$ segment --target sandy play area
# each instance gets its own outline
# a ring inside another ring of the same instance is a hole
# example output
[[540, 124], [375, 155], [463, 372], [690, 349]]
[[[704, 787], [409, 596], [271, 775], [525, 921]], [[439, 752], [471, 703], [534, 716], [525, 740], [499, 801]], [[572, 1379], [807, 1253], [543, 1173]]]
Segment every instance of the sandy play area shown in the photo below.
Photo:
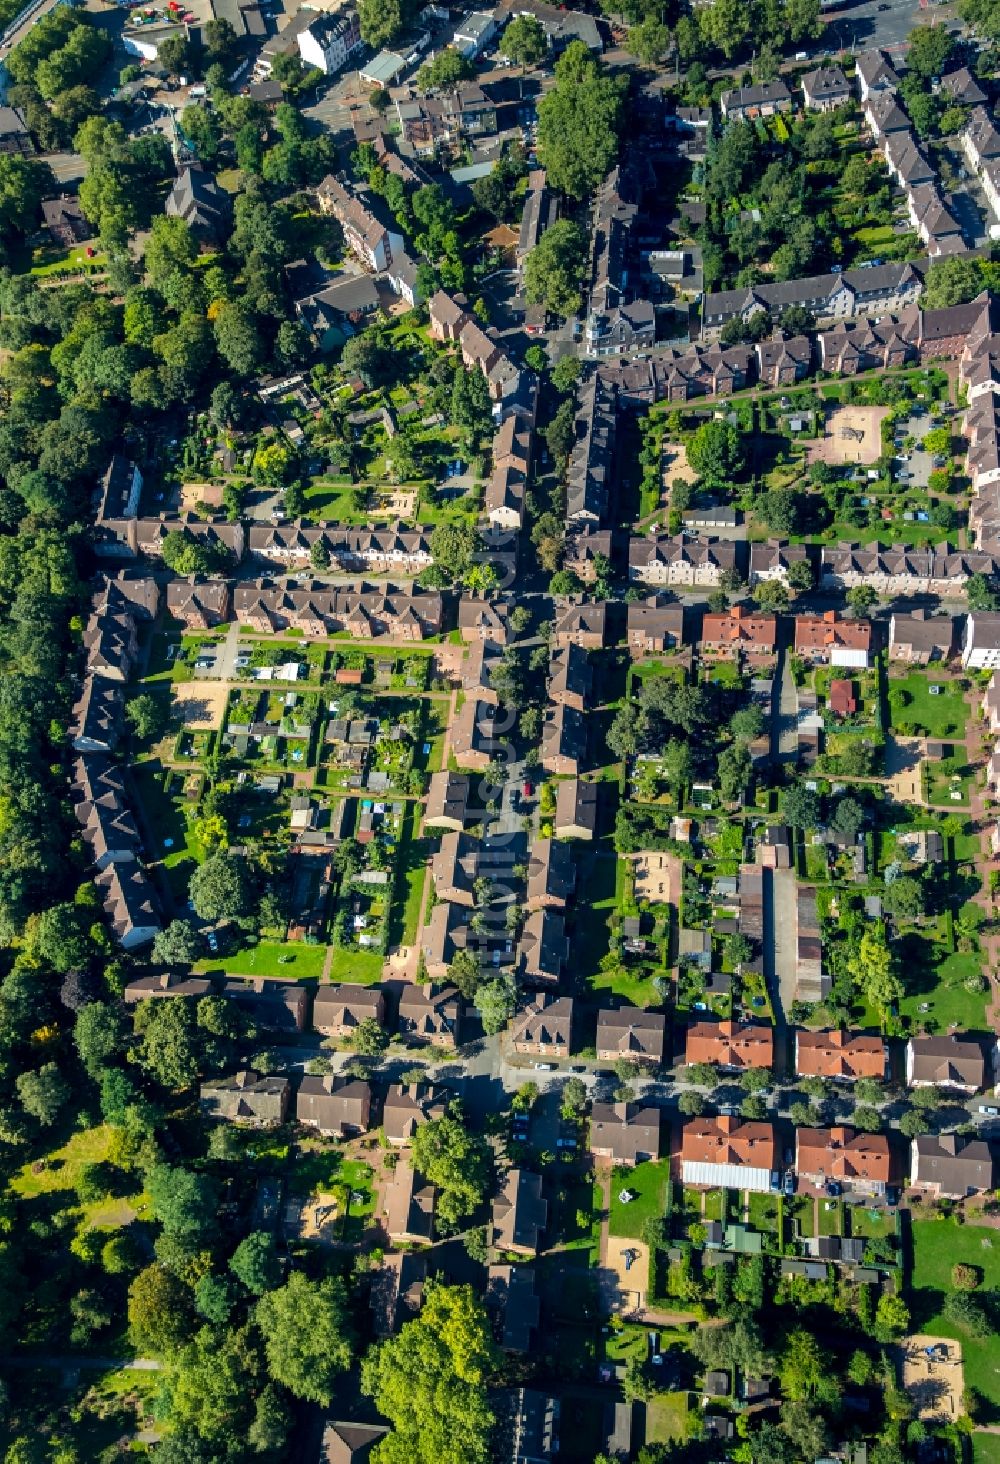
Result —
[[886, 741], [885, 763], [889, 789], [893, 799], [900, 804], [922, 805], [924, 801], [922, 770], [925, 754], [924, 740], [917, 738], [900, 738], [890, 735]]
[[833, 465], [850, 464], [869, 465], [875, 463], [881, 453], [881, 421], [888, 415], [889, 407], [850, 405], [836, 408], [827, 418], [824, 436], [809, 446], [809, 461], [823, 460]]
[[228, 694], [228, 683], [193, 681], [175, 684], [173, 688], [173, 714], [190, 730], [215, 730], [221, 726]]
[[960, 1343], [953, 1340], [918, 1334], [905, 1339], [900, 1345], [902, 1386], [913, 1401], [922, 1420], [946, 1423], [954, 1422], [963, 1412], [964, 1373]]
[[635, 896], [637, 900], [645, 899], [657, 903], [669, 903], [671, 899], [670, 884], [670, 856], [664, 853], [654, 852], [641, 852], [633, 856], [635, 875]]
[[[602, 1268], [602, 1287], [609, 1310], [626, 1314], [643, 1310], [648, 1290], [649, 1260], [648, 1247], [638, 1240], [609, 1236], [607, 1262]], [[636, 1255], [626, 1270], [626, 1254]]]

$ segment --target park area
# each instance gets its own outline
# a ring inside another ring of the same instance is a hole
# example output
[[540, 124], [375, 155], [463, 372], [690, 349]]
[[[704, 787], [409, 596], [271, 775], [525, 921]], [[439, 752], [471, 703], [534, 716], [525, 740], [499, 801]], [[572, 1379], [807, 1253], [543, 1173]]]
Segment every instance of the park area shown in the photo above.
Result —
[[1000, 1290], [1000, 1229], [958, 1223], [951, 1216], [931, 1219], [912, 1219], [912, 1269], [909, 1301], [913, 1324], [922, 1332], [961, 1343], [964, 1357], [965, 1387], [973, 1389], [983, 1401], [976, 1417], [979, 1423], [1000, 1423], [1000, 1374], [997, 1370], [995, 1347], [955, 1323], [947, 1313], [948, 1297], [967, 1294], [955, 1291], [951, 1270], [957, 1262], [975, 1268], [981, 1280], [972, 1295], [987, 1301]]

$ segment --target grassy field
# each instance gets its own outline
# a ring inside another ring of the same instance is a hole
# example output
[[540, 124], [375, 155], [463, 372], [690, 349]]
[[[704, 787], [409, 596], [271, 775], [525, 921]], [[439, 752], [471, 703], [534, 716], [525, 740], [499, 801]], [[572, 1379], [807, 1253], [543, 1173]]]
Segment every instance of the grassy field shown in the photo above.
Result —
[[690, 1409], [688, 1392], [657, 1393], [646, 1405], [646, 1443], [667, 1443], [684, 1440], [688, 1437]]
[[[669, 1174], [669, 1160], [638, 1164], [633, 1170], [614, 1170], [611, 1182], [609, 1229], [611, 1235], [626, 1238], [640, 1238], [644, 1222], [649, 1218], [661, 1216], [664, 1212], [666, 1191]], [[637, 1196], [625, 1205], [619, 1198], [620, 1193], [626, 1190]]]
[[[906, 937], [905, 952], [913, 958], [904, 962], [901, 968], [909, 973], [907, 993], [900, 1002], [900, 1015], [911, 1020], [932, 1018], [941, 1032], [954, 1023], [966, 1030], [983, 1030], [986, 1025], [985, 1016], [988, 993], [967, 992], [964, 985], [965, 980], [983, 970], [983, 957], [975, 952], [949, 954], [945, 947], [915, 935]], [[920, 1010], [925, 1005], [929, 1008], [926, 1012]]]
[[[914, 733], [940, 739], [964, 738], [968, 712], [968, 707], [960, 690], [951, 682], [934, 680], [933, 675], [915, 671], [902, 678], [892, 677], [889, 681], [889, 693], [900, 690], [909, 698], [907, 705], [892, 717], [894, 729], [901, 733]], [[932, 695], [929, 689], [931, 685], [941, 685], [941, 694]]]
[[974, 1464], [1000, 1464], [1000, 1435], [981, 1432], [976, 1432], [972, 1435], [973, 1455]]
[[[11, 1188], [23, 1198], [29, 1200], [75, 1189], [85, 1166], [105, 1163], [108, 1159], [113, 1130], [105, 1124], [75, 1134], [64, 1144], [54, 1149], [45, 1157], [44, 1167], [36, 1169], [31, 1165], [26, 1165], [11, 1179]], [[147, 1211], [148, 1201], [141, 1192], [126, 1196], [109, 1196], [73, 1208], [87, 1226], [114, 1227], [126, 1225]]]
[[389, 923], [390, 945], [412, 945], [416, 940], [424, 889], [427, 854], [426, 841], [414, 837], [417, 814], [417, 805], [410, 803], [403, 814], [396, 857], [399, 861], [400, 875]]
[[915, 1220], [912, 1224], [913, 1263], [910, 1300], [913, 1330], [960, 1340], [963, 1345], [966, 1386], [974, 1388], [986, 1401], [989, 1418], [983, 1417], [982, 1422], [996, 1422], [1000, 1417], [1000, 1373], [996, 1368], [995, 1349], [987, 1343], [971, 1339], [941, 1315], [945, 1299], [951, 1288], [951, 1269], [957, 1261], [978, 1267], [983, 1276], [981, 1291], [995, 1293], [1000, 1286], [1000, 1233], [989, 1228], [970, 1225], [959, 1226], [950, 1219], [936, 1220]]
[[197, 970], [215, 969], [223, 965], [229, 974], [262, 977], [274, 977], [288, 979], [315, 979], [321, 977], [327, 948], [321, 945], [307, 945], [300, 942], [280, 942], [262, 941], [256, 945], [246, 945], [225, 956], [224, 960], [215, 958], [197, 963]]
[[949, 809], [968, 809], [970, 790], [974, 786], [975, 774], [974, 769], [967, 761], [964, 744], [949, 744], [950, 754], [939, 761], [924, 761], [925, 796], [930, 805]]

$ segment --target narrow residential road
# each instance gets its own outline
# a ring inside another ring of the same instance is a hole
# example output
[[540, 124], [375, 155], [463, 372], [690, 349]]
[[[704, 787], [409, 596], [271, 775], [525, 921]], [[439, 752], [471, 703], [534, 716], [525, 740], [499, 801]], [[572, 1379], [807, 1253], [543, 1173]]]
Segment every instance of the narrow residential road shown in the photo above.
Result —
[[797, 755], [798, 745], [797, 727], [798, 705], [797, 693], [791, 667], [790, 647], [784, 645], [780, 652], [777, 671], [778, 693], [772, 724], [772, 751], [775, 761], [782, 762], [794, 761]]
[[796, 984], [797, 887], [794, 869], [777, 869], [764, 871], [765, 976], [773, 1005], [775, 1021], [775, 1071], [779, 1074], [789, 1073], [792, 1054], [789, 1050], [787, 1014], [795, 998]]

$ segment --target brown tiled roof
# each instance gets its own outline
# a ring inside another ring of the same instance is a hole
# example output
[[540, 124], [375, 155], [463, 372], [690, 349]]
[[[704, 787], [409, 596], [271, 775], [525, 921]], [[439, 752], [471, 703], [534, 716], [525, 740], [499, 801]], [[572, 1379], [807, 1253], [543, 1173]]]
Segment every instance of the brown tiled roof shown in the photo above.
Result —
[[751, 1022], [741, 1023], [730, 1021], [698, 1021], [688, 1028], [685, 1050], [685, 1062], [689, 1064], [705, 1062], [740, 1068], [771, 1068], [773, 1061], [773, 1029], [767, 1024]]
[[882, 1079], [885, 1074], [886, 1051], [883, 1039], [879, 1035], [837, 1030], [810, 1031], [801, 1028], [796, 1034], [796, 1072], [803, 1076], [840, 1077]]
[[859, 1180], [887, 1184], [892, 1178], [892, 1158], [888, 1137], [883, 1134], [857, 1133], [849, 1126], [820, 1129], [799, 1128], [796, 1133], [796, 1167], [801, 1174], [822, 1174], [825, 1178], [848, 1181]]

